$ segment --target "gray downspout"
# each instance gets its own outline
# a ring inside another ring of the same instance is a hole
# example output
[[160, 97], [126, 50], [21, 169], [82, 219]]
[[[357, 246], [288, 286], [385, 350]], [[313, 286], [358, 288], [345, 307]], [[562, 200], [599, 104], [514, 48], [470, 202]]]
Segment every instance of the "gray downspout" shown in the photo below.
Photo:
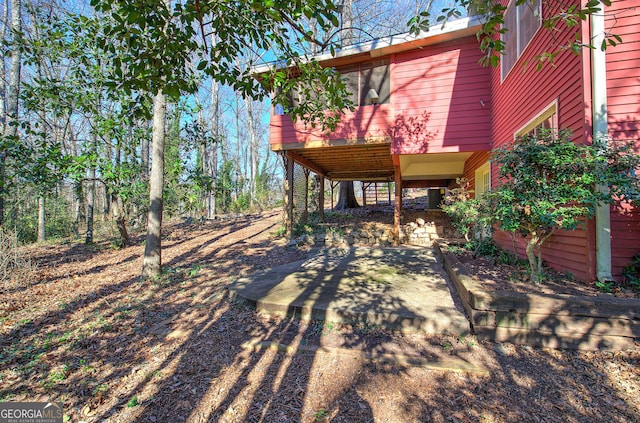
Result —
[[[605, 33], [605, 25], [604, 4], [601, 3], [602, 10], [591, 15], [591, 42], [594, 47], [591, 51], [592, 104], [593, 122], [592, 128], [593, 132], [593, 142], [604, 141], [608, 140], [606, 58], [605, 51], [601, 49]], [[613, 280], [611, 269], [611, 240], [610, 207], [607, 203], [598, 207], [595, 214], [596, 237], [596, 265], [597, 279], [600, 281]], [[608, 189], [602, 186], [598, 189]]]

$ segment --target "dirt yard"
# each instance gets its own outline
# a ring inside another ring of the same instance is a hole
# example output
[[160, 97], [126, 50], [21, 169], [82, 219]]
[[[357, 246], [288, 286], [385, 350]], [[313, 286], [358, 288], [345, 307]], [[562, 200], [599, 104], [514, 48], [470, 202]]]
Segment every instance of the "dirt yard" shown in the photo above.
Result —
[[[29, 284], [4, 282], [0, 298], [0, 401], [63, 401], [67, 422], [321, 422], [623, 422], [640, 421], [640, 349], [618, 352], [581, 352], [548, 350], [479, 341], [472, 337], [402, 335], [374, 327], [354, 327], [326, 322], [306, 322], [257, 316], [250, 307], [229, 299], [225, 286], [237, 277], [306, 257], [306, 251], [287, 248], [285, 239], [275, 237], [280, 225], [280, 213], [274, 211], [227, 221], [179, 222], [166, 226], [163, 255], [167, 275], [156, 281], [140, 280], [142, 237], [138, 237], [134, 246], [117, 250], [102, 242], [90, 248], [81, 244], [39, 245], [24, 250], [40, 267]], [[464, 361], [484, 369], [484, 373], [434, 369], [429, 363], [445, 363]], [[284, 348], [250, 348], [272, 342], [301, 349], [295, 354]], [[368, 352], [385, 359], [370, 360]]]

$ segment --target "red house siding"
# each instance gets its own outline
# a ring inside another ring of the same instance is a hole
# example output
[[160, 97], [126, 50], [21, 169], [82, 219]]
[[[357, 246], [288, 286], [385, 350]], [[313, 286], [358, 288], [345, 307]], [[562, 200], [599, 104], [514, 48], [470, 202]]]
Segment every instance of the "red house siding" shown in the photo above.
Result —
[[[390, 62], [390, 104], [358, 107], [355, 112], [346, 113], [337, 129], [331, 133], [325, 133], [318, 128], [307, 128], [301, 123], [294, 123], [286, 116], [271, 116], [271, 142], [274, 148], [310, 142], [317, 146], [340, 140], [351, 141], [382, 138], [391, 142], [391, 153], [397, 159], [398, 155], [455, 152], [474, 152], [465, 164], [464, 174], [474, 188], [475, 171], [488, 157], [488, 151], [512, 141], [515, 133], [552, 103], [556, 103], [559, 127], [572, 129], [575, 142], [589, 142], [591, 126], [591, 75], [590, 52], [586, 49], [579, 54], [563, 51], [557, 56], [553, 65], [546, 64], [540, 71], [536, 70], [535, 56], [545, 51], [552, 51], [560, 44], [571, 41], [577, 31], [586, 40], [590, 35], [588, 22], [582, 22], [580, 26], [569, 28], [559, 26], [552, 32], [541, 28], [503, 81], [500, 68], [486, 68], [477, 64], [482, 55], [475, 37], [471, 36], [398, 53], [383, 58]], [[614, 139], [634, 139], [640, 152], [640, 33], [636, 30], [640, 18], [640, 0], [617, 0], [607, 10], [607, 31], [623, 37], [623, 43], [606, 50], [608, 115], [610, 134]], [[548, 242], [543, 250], [544, 260], [553, 268], [570, 271], [581, 280], [592, 281], [596, 275], [594, 221], [589, 221], [586, 230], [556, 233]], [[630, 258], [640, 251], [640, 214], [623, 207], [611, 211], [613, 275], [618, 277]], [[557, 2], [543, 2], [543, 17], [554, 16], [561, 5]], [[498, 232], [495, 239], [506, 248], [512, 249], [510, 234]], [[492, 167], [492, 185], [497, 185], [497, 167]], [[519, 239], [516, 246], [521, 252], [524, 248], [524, 240]], [[578, 6], [587, 0], [568, 0]]]
[[373, 138], [388, 138], [392, 143], [391, 154], [402, 154], [477, 151], [490, 150], [490, 70], [477, 64], [481, 56], [477, 40], [473, 36], [391, 56], [391, 96], [389, 104], [357, 107], [355, 111], [345, 113], [339, 126], [332, 133], [325, 133], [319, 128], [306, 127], [302, 122], [292, 122], [288, 116], [272, 115], [270, 123], [270, 142], [273, 146], [288, 145], [313, 141], [351, 140]]
[[486, 151], [490, 149], [490, 69], [477, 64], [482, 56], [475, 37], [469, 37], [426, 48], [398, 54], [393, 59], [391, 76], [392, 104], [395, 110], [395, 119], [392, 134], [392, 154], [439, 153], [443, 152]]
[[470, 189], [475, 190], [475, 171], [486, 162], [489, 158], [489, 152], [477, 152], [467, 159], [465, 163], [463, 177], [468, 180]]
[[[631, 139], [636, 141], [637, 150], [640, 151], [640, 35], [638, 31], [638, 22], [640, 22], [640, 0], [620, 0], [613, 2], [607, 9], [606, 27], [607, 31], [622, 37], [623, 43], [615, 47], [610, 47], [606, 49], [607, 72], [607, 105], [609, 132], [613, 139], [627, 140]], [[640, 252], [640, 214], [623, 205], [621, 208], [612, 208], [611, 221], [612, 272], [614, 277], [620, 278], [622, 270], [634, 255]]]
[[[572, 39], [577, 28], [561, 28], [553, 34], [543, 28], [539, 29], [531, 42], [503, 81], [499, 67], [493, 69], [491, 82], [493, 90], [492, 119], [492, 136], [494, 148], [514, 140], [514, 134], [552, 102], [557, 100], [559, 127], [573, 129], [575, 142], [584, 142], [585, 100], [582, 73], [582, 57], [567, 51], [561, 53], [556, 57], [555, 66], [546, 65], [539, 71], [535, 69], [534, 57], [544, 51], [548, 51], [559, 42]], [[595, 276], [595, 267], [591, 259], [591, 235], [589, 231], [580, 230], [569, 233], [557, 233], [543, 249], [543, 256], [546, 263], [552, 267], [561, 270], [568, 269], [577, 277], [583, 280], [593, 280]], [[498, 232], [495, 239], [506, 248], [511, 249], [512, 243], [510, 234]], [[551, 16], [556, 11], [548, 9], [547, 2], [543, 2], [543, 16]], [[493, 186], [497, 184], [497, 170], [494, 166], [492, 172]]]
[[393, 120], [393, 109], [390, 104], [383, 104], [359, 107], [353, 112], [346, 112], [338, 126], [332, 133], [324, 133], [320, 127], [313, 128], [301, 122], [292, 122], [287, 115], [272, 115], [270, 122], [270, 144], [274, 145], [302, 143], [321, 140], [327, 141], [344, 139], [353, 140], [360, 138], [375, 137], [388, 137]]

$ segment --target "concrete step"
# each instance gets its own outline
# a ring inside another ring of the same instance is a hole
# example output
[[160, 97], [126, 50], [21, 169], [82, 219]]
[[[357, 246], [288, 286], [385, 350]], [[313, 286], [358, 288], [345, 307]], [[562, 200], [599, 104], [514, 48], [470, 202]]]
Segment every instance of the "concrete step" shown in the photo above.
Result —
[[324, 320], [339, 323], [352, 323], [384, 327], [405, 332], [463, 335], [470, 332], [470, 325], [463, 313], [455, 306], [444, 269], [431, 249], [417, 248], [386, 248], [353, 247], [342, 249], [323, 249], [314, 251], [308, 259], [278, 267], [240, 279], [230, 285], [230, 293], [255, 305], [259, 312], [282, 316], [295, 315], [304, 319]]

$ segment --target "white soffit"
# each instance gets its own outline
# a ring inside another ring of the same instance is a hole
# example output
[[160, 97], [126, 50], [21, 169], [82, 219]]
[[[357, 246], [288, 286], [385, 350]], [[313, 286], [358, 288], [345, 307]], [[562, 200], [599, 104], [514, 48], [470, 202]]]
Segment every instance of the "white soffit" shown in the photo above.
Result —
[[453, 179], [462, 176], [466, 160], [474, 153], [465, 151], [464, 153], [442, 153], [403, 155], [399, 156], [400, 164], [400, 168], [403, 180]]
[[[344, 47], [345, 48], [336, 50], [335, 55], [328, 53], [321, 53], [311, 57], [320, 62], [330, 62], [336, 59], [367, 54], [372, 58], [414, 49], [419, 49], [431, 45], [475, 34], [480, 28], [482, 23], [480, 17], [467, 17], [431, 26], [428, 31], [422, 31], [416, 35], [404, 33]], [[255, 66], [251, 72], [255, 75], [261, 75], [274, 67], [279, 68], [285, 67], [285, 63], [272, 62]]]

